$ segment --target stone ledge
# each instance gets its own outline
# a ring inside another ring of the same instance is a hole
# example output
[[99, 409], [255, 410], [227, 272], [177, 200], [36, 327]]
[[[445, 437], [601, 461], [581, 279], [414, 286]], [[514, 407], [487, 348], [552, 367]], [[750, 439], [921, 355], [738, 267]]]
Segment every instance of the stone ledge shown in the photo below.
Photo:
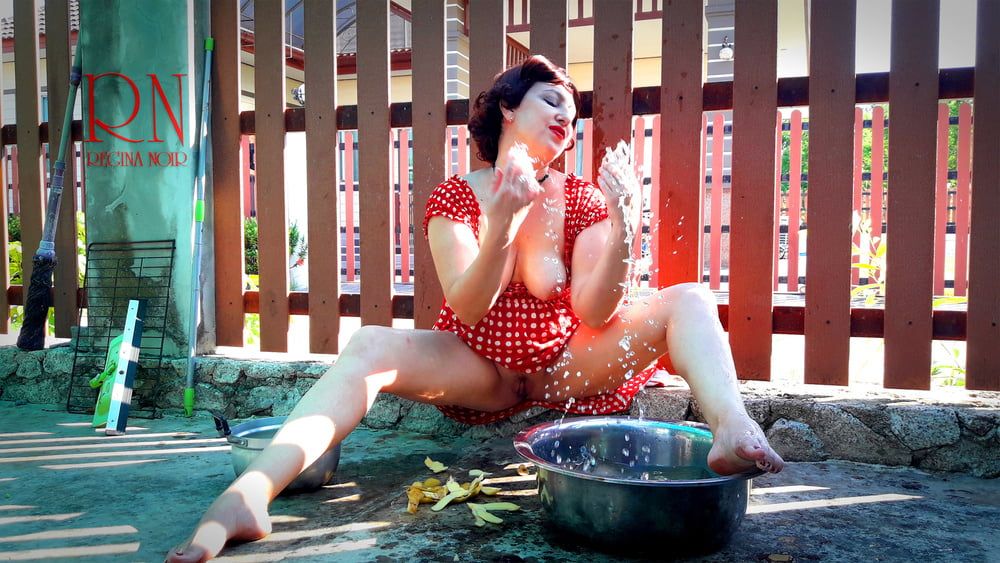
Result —
[[[779, 453], [791, 461], [819, 461], [833, 459], [969, 473], [981, 477], [1000, 477], [1000, 392], [911, 392], [801, 385], [794, 386], [745, 381], [740, 385], [748, 412], [760, 424]], [[233, 359], [216, 355], [197, 358], [196, 409], [221, 411], [231, 418], [286, 415], [331, 364], [320, 362], [289, 362]], [[65, 345], [28, 353], [12, 347], [0, 347], [0, 400], [31, 403], [66, 403], [74, 350]], [[386, 395], [380, 396], [362, 423], [373, 429], [395, 429], [479, 439], [512, 435], [528, 425], [560, 418], [563, 414], [536, 408], [495, 424], [469, 427], [445, 418], [434, 407]], [[662, 419], [704, 421], [701, 411], [683, 383], [647, 389], [637, 397], [627, 414]], [[186, 362], [178, 358], [165, 368], [152, 398], [158, 408], [172, 413], [181, 411]]]

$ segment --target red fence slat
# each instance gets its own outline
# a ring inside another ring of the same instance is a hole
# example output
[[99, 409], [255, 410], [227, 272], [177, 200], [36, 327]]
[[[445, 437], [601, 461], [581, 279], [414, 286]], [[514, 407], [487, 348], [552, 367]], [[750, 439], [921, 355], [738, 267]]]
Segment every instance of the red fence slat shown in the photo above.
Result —
[[[336, 10], [333, 2], [306, 2], [304, 8], [304, 38], [309, 47], [309, 55], [305, 62], [305, 74], [309, 84], [309, 104], [305, 106], [307, 219], [311, 258], [309, 264], [309, 350], [313, 353], [337, 353], [339, 349], [340, 315], [340, 269], [339, 250], [341, 242], [338, 218], [338, 173], [336, 156], [330, 154], [330, 147], [339, 147], [336, 120], [336, 87], [337, 75], [336, 52]], [[333, 249], [332, 254], [324, 249]]]
[[421, 228], [427, 200], [433, 188], [451, 174], [451, 128], [446, 127], [445, 102], [445, 33], [445, 8], [440, 0], [415, 0], [413, 15], [413, 90], [414, 94], [413, 123], [413, 218], [417, 229], [414, 235], [414, 324], [416, 328], [429, 329], [435, 321], [443, 300], [442, 293], [428, 245]]
[[399, 148], [398, 157], [398, 164], [399, 206], [398, 216], [399, 228], [399, 235], [401, 283], [410, 283], [410, 254], [409, 250], [411, 241], [410, 230], [410, 194], [411, 188], [409, 178], [409, 134], [407, 129], [400, 129], [398, 135]]
[[[505, 68], [505, 57], [507, 13], [501, 0], [471, 0], [467, 14], [470, 23], [469, 52], [469, 88], [470, 112], [478, 95], [490, 88], [494, 74]], [[478, 148], [472, 141], [470, 169], [475, 170], [491, 165], [477, 158]], [[521, 18], [527, 18], [527, 14], [522, 12]], [[510, 13], [513, 14], [513, 6], [511, 2]]]
[[787, 292], [797, 292], [799, 272], [798, 264], [799, 252], [799, 227], [801, 223], [801, 199], [802, 195], [801, 184], [802, 162], [802, 115], [800, 110], [794, 110], [791, 115], [790, 128], [789, 189], [787, 199], [787, 247]]
[[255, 142], [256, 185], [258, 216], [260, 295], [260, 346], [262, 351], [286, 352], [288, 348], [289, 309], [288, 296], [288, 241], [284, 166], [285, 132], [284, 110], [286, 105], [284, 44], [285, 32], [285, 20], [282, 2], [260, 2], [256, 7], [255, 52], [256, 76], [269, 78], [256, 84]]
[[[884, 233], [884, 216], [883, 212], [885, 188], [883, 178], [885, 167], [885, 111], [882, 106], [878, 106], [873, 109], [872, 128], [871, 173], [870, 208], [871, 236], [882, 238]], [[880, 277], [882, 272], [876, 272]], [[871, 278], [870, 272], [867, 277]]]
[[[772, 235], [773, 240], [772, 243], [773, 253], [776, 257], [780, 242], [781, 193], [782, 145], [782, 132], [783, 118], [779, 110], [776, 117], [776, 133], [773, 181], [774, 185], [773, 190], [773, 218], [774, 216]], [[776, 258], [772, 258], [772, 291], [779, 291], [779, 262]]]
[[15, 98], [17, 130], [17, 157], [18, 175], [16, 179], [19, 191], [22, 246], [22, 280], [31, 280], [32, 258], [42, 237], [44, 213], [44, 198], [42, 162], [42, 150], [39, 126], [40, 121], [39, 102], [39, 63], [38, 16], [35, 0], [15, 0], [14, 5], [14, 16], [17, 22], [14, 32], [14, 42], [15, 60], [22, 61], [15, 66], [15, 81], [19, 93]]
[[359, 100], [358, 110], [359, 166], [359, 224], [362, 271], [361, 280], [362, 324], [392, 325], [392, 310], [391, 305], [394, 263], [392, 205], [393, 194], [390, 170], [391, 133], [389, 115], [390, 88], [389, 77], [389, 0], [372, 0], [358, 4], [358, 90], [365, 93]]
[[739, 377], [743, 379], [770, 380], [772, 340], [771, 333], [772, 322], [771, 273], [774, 259], [772, 246], [760, 243], [771, 238], [774, 229], [776, 116], [777, 84], [777, 1], [736, 0], [735, 28], [740, 37], [741, 56], [736, 58], [733, 86], [733, 123], [730, 282], [729, 336]]
[[1000, 89], [1000, 34], [996, 33], [1000, 26], [1000, 3], [990, 0], [980, 0], [978, 4], [975, 93], [975, 121], [973, 134], [972, 207], [970, 221], [969, 295], [967, 325], [967, 372], [966, 385], [968, 389], [1000, 391], [1000, 354], [996, 354], [996, 346], [1000, 339], [1000, 273], [1000, 223], [997, 219], [1000, 214], [1000, 153], [1000, 100], [996, 94]]
[[[853, 188], [853, 199], [852, 208], [858, 219], [862, 219], [862, 179], [863, 157], [863, 111], [859, 108], [855, 108], [854, 119], [854, 156], [852, 180]], [[851, 280], [852, 285], [858, 285], [860, 276], [860, 269], [852, 267]], [[854, 232], [852, 238], [853, 245], [860, 249], [861, 245], [860, 232]], [[851, 260], [861, 261], [862, 256], [859, 254]]]
[[704, 9], [702, 0], [689, 0], [665, 6], [662, 14], [661, 79], [660, 91], [662, 128], [654, 146], [662, 156], [660, 163], [660, 241], [658, 261], [663, 285], [667, 286], [682, 282], [701, 282], [702, 264], [703, 207], [702, 136], [702, 111], [697, 102], [702, 91], [702, 58]]
[[[811, 9], [810, 54], [811, 58], [809, 140], [809, 179], [807, 221], [809, 226], [808, 249], [812, 256], [806, 265], [805, 349], [804, 380], [807, 384], [847, 385], [849, 380], [850, 336], [850, 242], [852, 234], [849, 228], [852, 210], [855, 143], [854, 69], [855, 53], [854, 47], [856, 4], [854, 0], [812, 0]], [[798, 231], [798, 213], [790, 215], [789, 228]], [[797, 192], [797, 176], [793, 176], [792, 189]]]
[[[57, 261], [54, 274], [55, 337], [70, 338], [70, 328], [78, 323], [77, 294], [79, 288], [78, 275], [76, 224], [76, 189], [75, 144], [71, 143], [67, 152], [67, 164], [64, 177], [64, 196], [61, 201], [55, 242], [57, 256], [65, 258]], [[52, 154], [49, 160], [55, 160], [62, 131], [64, 113], [69, 87], [66, 77], [70, 74], [71, 58], [69, 0], [46, 0], [46, 56], [49, 120], [49, 138], [53, 140], [49, 145]]]
[[[530, 2], [530, 21], [532, 25], [532, 30], [536, 30], [540, 33], [530, 32], [531, 54], [542, 54], [557, 66], [567, 68], [567, 48], [568, 6], [566, 0], [559, 2]], [[555, 159], [551, 165], [554, 170], [565, 171], [565, 156], [561, 155]]]
[[890, 94], [892, 153], [890, 157], [889, 184], [892, 195], [889, 202], [890, 218], [889, 224], [891, 245], [886, 255], [885, 386], [891, 388], [928, 389], [930, 384], [932, 322], [934, 197], [935, 148], [936, 134], [938, 40], [940, 4], [937, 0], [911, 1], [894, 0], [893, 4], [891, 28]]
[[214, 245], [216, 344], [222, 346], [242, 346], [244, 319], [243, 296], [243, 279], [245, 268], [243, 220], [250, 215], [249, 206], [252, 200], [245, 191], [250, 189], [249, 149], [250, 137], [241, 135], [239, 125], [239, 104], [241, 85], [240, 70], [241, 62], [239, 8], [234, 2], [213, 2], [211, 6], [211, 23], [215, 46], [211, 83], [212, 91], [211, 126], [212, 156], [212, 197]]
[[661, 150], [658, 149], [657, 142], [661, 134], [661, 116], [657, 115], [652, 118], [652, 143], [650, 170], [651, 175], [650, 206], [650, 226], [649, 249], [651, 261], [649, 272], [649, 287], [654, 288], [660, 287], [659, 282], [661, 278], [659, 274], [662, 264], [666, 263], [660, 255], [660, 234], [662, 214], [660, 206], [661, 178], [660, 174], [661, 158]]
[[343, 134], [345, 148], [343, 166], [345, 190], [344, 200], [346, 252], [346, 281], [351, 282], [355, 281], [356, 262], [355, 241], [356, 243], [355, 229], [356, 225], [354, 207], [355, 192], [354, 169], [354, 154], [356, 147], [354, 140], [355, 136], [353, 132], [348, 131]]
[[949, 139], [949, 106], [941, 102], [938, 106], [937, 121], [937, 138], [935, 184], [935, 213], [934, 236], [934, 276], [933, 289], [934, 295], [944, 295], [946, 239], [946, 229], [948, 221], [948, 197]]
[[724, 112], [715, 112], [713, 119], [712, 183], [710, 209], [710, 288], [716, 290], [720, 289], [721, 277], [721, 246], [723, 215], [722, 217], [724, 149], [725, 142], [724, 133]]
[[[7, 147], [0, 145], [0, 184], [0, 333], [6, 334], [9, 330], [9, 312], [10, 302], [8, 298], [8, 288], [10, 284], [10, 272], [8, 250], [8, 222], [9, 196], [7, 186]], [[0, 84], [3, 84], [3, 65], [0, 63]], [[2, 104], [0, 104], [0, 123], [3, 123], [3, 111]]]
[[954, 292], [955, 296], [963, 296], [967, 294], [968, 274], [968, 238], [970, 190], [970, 168], [972, 109], [968, 103], [962, 103], [959, 108], [959, 123], [957, 157], [957, 176], [955, 206], [955, 259]]

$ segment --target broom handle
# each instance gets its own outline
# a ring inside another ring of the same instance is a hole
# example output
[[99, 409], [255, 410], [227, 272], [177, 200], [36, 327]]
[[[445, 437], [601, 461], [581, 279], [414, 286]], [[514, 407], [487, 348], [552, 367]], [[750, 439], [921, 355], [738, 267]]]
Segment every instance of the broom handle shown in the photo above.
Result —
[[50, 186], [44, 230], [37, 254], [42, 255], [55, 256], [54, 242], [61, 202], [65, 164], [66, 151], [71, 138], [73, 114], [77, 93], [81, 80], [80, 49], [77, 45], [70, 74], [70, 84], [59, 145], [57, 158], [52, 167]]

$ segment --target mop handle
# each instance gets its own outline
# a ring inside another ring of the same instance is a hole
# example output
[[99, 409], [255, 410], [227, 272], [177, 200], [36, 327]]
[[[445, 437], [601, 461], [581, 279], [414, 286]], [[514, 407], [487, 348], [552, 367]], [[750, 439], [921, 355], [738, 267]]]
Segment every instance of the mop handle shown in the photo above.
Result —
[[207, 131], [211, 105], [210, 79], [212, 55], [214, 48], [214, 39], [210, 37], [205, 39], [205, 51], [202, 94], [202, 110], [198, 136], [197, 155], [196, 200], [194, 214], [195, 225], [194, 235], [195, 239], [192, 272], [192, 288], [186, 382], [183, 400], [185, 415], [192, 416], [194, 407], [194, 395], [195, 357], [197, 341], [197, 329], [199, 317], [201, 260], [202, 256], [205, 188], [205, 154]]
[[45, 222], [43, 233], [39, 246], [37, 254], [53, 257], [55, 252], [54, 242], [61, 202], [65, 164], [65, 153], [71, 139], [72, 131], [72, 121], [77, 92], [81, 81], [80, 47], [77, 47], [71, 69], [70, 76], [70, 83], [57, 157], [52, 167]]

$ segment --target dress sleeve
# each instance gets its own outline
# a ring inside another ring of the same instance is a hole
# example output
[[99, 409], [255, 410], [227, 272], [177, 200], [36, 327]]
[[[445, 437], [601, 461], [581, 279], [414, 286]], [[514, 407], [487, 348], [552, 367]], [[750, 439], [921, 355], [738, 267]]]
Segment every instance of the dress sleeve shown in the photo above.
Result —
[[478, 238], [479, 207], [471, 188], [456, 176], [435, 187], [428, 199], [423, 224], [425, 239], [427, 235], [427, 228], [430, 219], [435, 216], [440, 216], [448, 218], [454, 221], [468, 225]]
[[581, 180], [577, 180], [574, 216], [574, 235], [578, 234], [587, 228], [608, 218], [608, 213], [605, 198], [600, 189], [592, 183]]

